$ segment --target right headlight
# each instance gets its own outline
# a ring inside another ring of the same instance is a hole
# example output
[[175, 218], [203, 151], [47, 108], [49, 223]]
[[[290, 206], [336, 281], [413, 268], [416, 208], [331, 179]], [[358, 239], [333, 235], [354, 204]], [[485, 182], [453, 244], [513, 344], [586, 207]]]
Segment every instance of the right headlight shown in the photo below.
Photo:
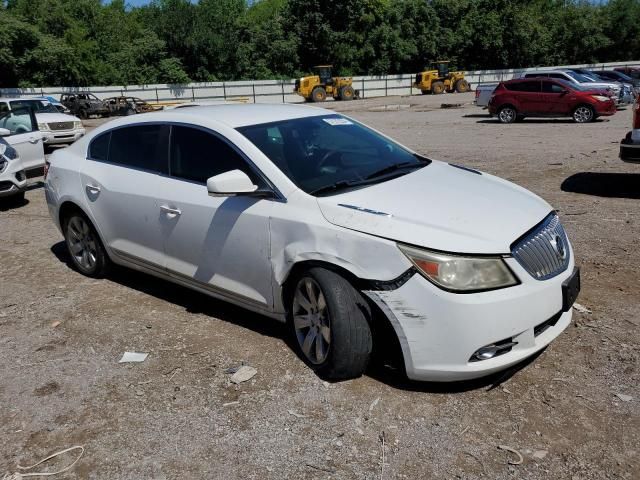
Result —
[[598, 101], [604, 102], [608, 102], [610, 99], [611, 98], [603, 95], [592, 95], [592, 99], [593, 98]]
[[509, 287], [520, 283], [501, 256], [465, 256], [431, 251], [403, 245], [397, 245], [425, 278], [440, 288], [450, 291], [465, 293], [483, 291]]

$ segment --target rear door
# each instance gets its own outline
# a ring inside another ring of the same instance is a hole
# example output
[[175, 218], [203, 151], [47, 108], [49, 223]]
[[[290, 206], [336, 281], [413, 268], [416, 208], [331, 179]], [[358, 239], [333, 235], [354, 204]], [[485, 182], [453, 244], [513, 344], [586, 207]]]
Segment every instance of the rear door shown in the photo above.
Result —
[[523, 114], [535, 114], [540, 113], [542, 100], [540, 94], [540, 85], [541, 81], [538, 79], [532, 79], [530, 80], [517, 82], [512, 84], [506, 84], [507, 89], [513, 93], [519, 104], [515, 107]]
[[160, 211], [157, 199], [163, 194], [166, 187], [168, 167], [168, 148], [169, 126], [157, 124], [137, 124], [114, 129], [94, 138], [89, 147], [87, 160], [81, 164], [80, 176], [84, 193], [97, 227], [108, 247], [121, 257], [131, 262], [162, 270], [164, 265], [163, 243], [159, 221]]
[[10, 111], [8, 105], [4, 102], [0, 102], [0, 127], [9, 130], [10, 134], [3, 138], [18, 151], [24, 170], [31, 170], [43, 167], [45, 163], [45, 159], [44, 148], [41, 134], [38, 130], [36, 117], [32, 109], [24, 107]]

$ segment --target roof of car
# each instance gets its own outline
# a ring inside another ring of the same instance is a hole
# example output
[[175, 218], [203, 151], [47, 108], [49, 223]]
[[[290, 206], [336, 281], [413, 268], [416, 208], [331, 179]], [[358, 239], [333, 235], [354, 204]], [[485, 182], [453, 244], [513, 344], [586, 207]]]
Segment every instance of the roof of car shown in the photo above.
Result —
[[[204, 120], [213, 120], [233, 128], [281, 121], [299, 118], [333, 114], [334, 112], [315, 107], [286, 104], [224, 104], [220, 105], [194, 106], [189, 108], [173, 109], [145, 114], [145, 120], [153, 119], [170, 121], [178, 118], [183, 119], [187, 116], [193, 118], [199, 117]], [[138, 114], [137, 119], [143, 116]]]
[[15, 101], [49, 101], [42, 97], [0, 97], [0, 101], [4, 101], [8, 102]]

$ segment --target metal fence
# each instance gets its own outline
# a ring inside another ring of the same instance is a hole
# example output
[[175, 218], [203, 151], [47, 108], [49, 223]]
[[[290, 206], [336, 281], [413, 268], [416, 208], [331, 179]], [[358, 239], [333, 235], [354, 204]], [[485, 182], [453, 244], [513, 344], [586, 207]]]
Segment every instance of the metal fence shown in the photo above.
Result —
[[[246, 81], [195, 83], [183, 85], [110, 86], [100, 87], [56, 87], [20, 89], [16, 88], [8, 88], [0, 89], [0, 96], [7, 97], [59, 96], [63, 94], [81, 91], [89, 91], [102, 99], [115, 96], [131, 96], [140, 98], [149, 102], [162, 103], [172, 103], [196, 101], [204, 101], [208, 102], [240, 99], [255, 103], [272, 103], [276, 102], [297, 103], [305, 101], [293, 92], [294, 80], [265, 80], [263, 81]], [[394, 95], [413, 95], [421, 92], [412, 86], [416, 74], [399, 74], [379, 76], [361, 76], [353, 77], [354, 88], [359, 91], [360, 98], [380, 97]], [[509, 80], [533, 68], [527, 69], [485, 70], [464, 72], [472, 88], [479, 85]], [[590, 68], [595, 70], [625, 66], [639, 66], [640, 61], [534, 68], [542, 70], [571, 67], [578, 68]]]

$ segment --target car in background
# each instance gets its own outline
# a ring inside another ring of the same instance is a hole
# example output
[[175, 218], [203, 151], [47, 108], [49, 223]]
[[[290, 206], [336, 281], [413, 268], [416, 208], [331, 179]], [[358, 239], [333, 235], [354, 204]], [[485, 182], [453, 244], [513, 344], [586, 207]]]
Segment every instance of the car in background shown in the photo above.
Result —
[[640, 82], [640, 67], [636, 66], [626, 66], [624, 67], [618, 67], [614, 68], [614, 71], [620, 72], [630, 77], [635, 80], [639, 80]]
[[582, 68], [576, 68], [572, 69], [567, 69], [582, 75], [589, 79], [592, 83], [609, 82], [614, 82], [620, 85], [621, 90], [619, 96], [619, 104], [632, 104], [635, 99], [635, 92], [633, 82], [622, 81], [618, 78], [613, 79], [605, 78], [602, 76], [600, 71], [594, 71]]
[[628, 75], [622, 72], [614, 70], [599, 70], [594, 72], [599, 77], [606, 81], [618, 81], [616, 82], [632, 85], [635, 90], [640, 92], [640, 78], [635, 79]]
[[154, 106], [143, 100], [137, 97], [120, 96], [104, 99], [103, 103], [108, 110], [110, 115], [119, 116], [125, 116], [162, 110], [163, 106]]
[[572, 117], [576, 123], [591, 122], [600, 116], [613, 115], [616, 111], [616, 106], [613, 99], [605, 95], [600, 90], [587, 88], [578, 84], [544, 77], [529, 78], [512, 80], [500, 83], [494, 92], [489, 104], [489, 111], [492, 116], [497, 116], [501, 123], [511, 123], [522, 120], [526, 117]]
[[491, 96], [498, 85], [498, 83], [493, 83], [489, 84], [481, 84], [476, 86], [475, 93], [475, 97], [474, 104], [477, 106], [487, 108], [491, 97]]
[[71, 93], [62, 94], [59, 101], [66, 106], [74, 115], [78, 115], [81, 119], [86, 119], [92, 116], [96, 116], [101, 117], [109, 114], [109, 109], [105, 106], [103, 101], [90, 92], [77, 92]]
[[45, 145], [70, 144], [82, 137], [85, 133], [85, 129], [80, 119], [72, 115], [60, 113], [52, 104], [45, 100], [34, 99], [30, 98], [0, 98], [0, 112], [5, 111], [9, 111], [25, 107], [33, 110], [36, 116], [38, 124], [38, 128], [41, 133]]
[[296, 105], [247, 104], [186, 108], [117, 119], [99, 127], [71, 147], [53, 152], [44, 191], [51, 218], [64, 237], [71, 263], [80, 273], [93, 278], [104, 276], [111, 262], [140, 270], [285, 322], [302, 359], [321, 376], [337, 379], [359, 377], [366, 369], [374, 346], [399, 348], [407, 375], [414, 380], [453, 381], [479, 377], [505, 369], [541, 351], [570, 324], [573, 305], [581, 285], [569, 240], [555, 210], [536, 195], [506, 181], [472, 169], [427, 158], [352, 119], [329, 110]]
[[622, 89], [620, 85], [615, 82], [595, 82], [590, 78], [568, 69], [556, 70], [525, 71], [520, 78], [534, 78], [543, 77], [565, 81], [578, 86], [582, 86], [594, 90], [600, 90], [614, 99], [617, 103], [620, 102]]
[[38, 130], [37, 120], [34, 112], [28, 108], [17, 108], [0, 112], [0, 197], [11, 197], [15, 200], [23, 199], [25, 189], [32, 179], [40, 176], [44, 173], [45, 157], [41, 134]]
[[620, 159], [629, 163], [640, 163], [640, 105], [637, 100], [633, 107], [632, 130], [628, 132], [624, 139], [621, 140], [619, 155]]
[[51, 96], [45, 96], [41, 97], [31, 97], [32, 99], [39, 100], [47, 101], [48, 102], [52, 105], [61, 113], [70, 114], [70, 110], [66, 107], [59, 101], [53, 97]]

